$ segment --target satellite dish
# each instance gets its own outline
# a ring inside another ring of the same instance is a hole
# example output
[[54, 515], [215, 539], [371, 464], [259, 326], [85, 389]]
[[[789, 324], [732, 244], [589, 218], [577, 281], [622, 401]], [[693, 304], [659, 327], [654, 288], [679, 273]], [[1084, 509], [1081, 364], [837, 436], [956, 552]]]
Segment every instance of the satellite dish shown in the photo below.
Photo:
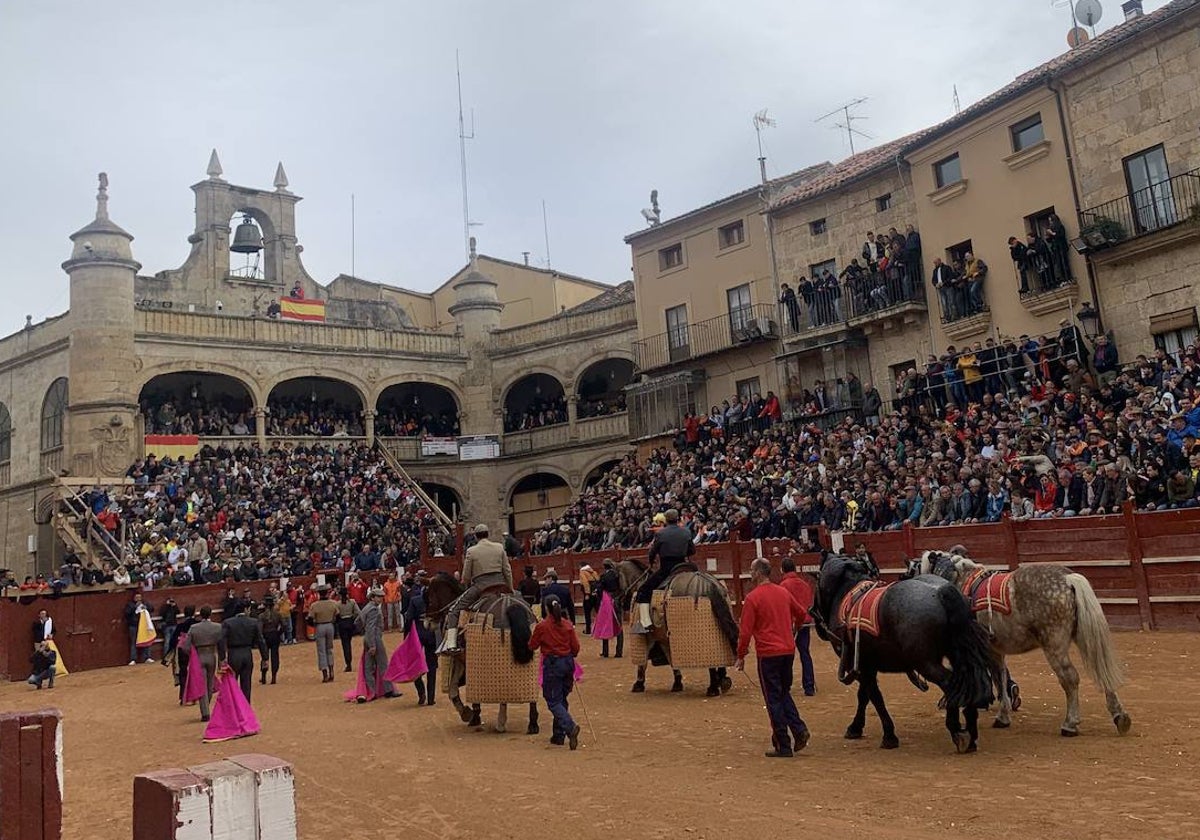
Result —
[[1079, 0], [1074, 7], [1075, 20], [1082, 24], [1092, 28], [1101, 20], [1102, 14], [1102, 7], [1099, 0]]
[[1067, 34], [1067, 43], [1073, 49], [1078, 48], [1091, 39], [1087, 31], [1081, 27], [1073, 27]]

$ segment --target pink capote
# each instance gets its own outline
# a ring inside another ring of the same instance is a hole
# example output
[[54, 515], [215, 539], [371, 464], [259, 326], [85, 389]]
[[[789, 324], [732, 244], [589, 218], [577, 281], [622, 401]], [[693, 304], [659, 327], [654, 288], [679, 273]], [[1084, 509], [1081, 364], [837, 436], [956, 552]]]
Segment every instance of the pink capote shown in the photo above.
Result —
[[236, 675], [227, 667], [223, 667], [216, 678], [216, 692], [210, 720], [204, 732], [203, 741], [207, 743], [223, 741], [253, 735], [260, 731], [260, 724], [250, 704], [242, 693]]
[[[204, 696], [206, 689], [206, 675], [199, 655], [191, 654], [188, 658], [188, 667], [184, 679], [183, 703], [188, 704], [198, 701]], [[190, 648], [186, 647], [187, 641], [186, 637], [180, 641], [180, 647], [190, 652]]]
[[[573, 676], [573, 680], [575, 683], [582, 681], [584, 674], [583, 668], [576, 658]], [[542, 687], [544, 680], [544, 655], [539, 659], [538, 680], [538, 685]]]
[[414, 681], [428, 672], [428, 668], [423, 647], [415, 626], [393, 653], [389, 661], [389, 665], [384, 674], [384, 679], [394, 683], [406, 683]]
[[360, 658], [357, 676], [356, 687], [352, 690], [343, 693], [344, 701], [349, 702], [355, 702], [359, 696], [365, 697], [368, 702], [382, 697], [385, 692], [384, 685], [385, 679], [381, 678], [376, 680], [376, 689], [373, 695], [368, 690], [365, 675], [366, 655], [364, 651]]
[[606, 640], [614, 638], [619, 634], [620, 628], [617, 619], [615, 605], [609, 593], [603, 592], [592, 629], [592, 637], [601, 640]]

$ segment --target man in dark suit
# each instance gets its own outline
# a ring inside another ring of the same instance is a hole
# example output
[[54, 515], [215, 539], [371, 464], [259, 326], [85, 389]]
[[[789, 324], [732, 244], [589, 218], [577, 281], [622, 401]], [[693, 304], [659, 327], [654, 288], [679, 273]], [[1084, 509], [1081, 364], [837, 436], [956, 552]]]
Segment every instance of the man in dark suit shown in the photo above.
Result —
[[220, 625], [229, 667], [238, 677], [241, 689], [247, 701], [250, 701], [254, 666], [254, 652], [258, 651], [262, 655], [266, 655], [266, 646], [259, 621], [246, 615], [244, 602], [238, 599], [233, 608], [235, 612], [232, 617], [225, 617]]
[[955, 274], [952, 268], [944, 264], [941, 258], [935, 258], [932, 276], [932, 283], [938, 293], [942, 309], [942, 318], [944, 322], [950, 322], [956, 320], [959, 316], [955, 291]]
[[641, 628], [640, 632], [650, 633], [652, 624], [650, 607], [653, 591], [668, 579], [677, 565], [686, 561], [695, 551], [692, 533], [679, 525], [679, 510], [669, 508], [664, 515], [666, 525], [656, 533], [648, 554], [648, 560], [652, 563], [658, 559], [658, 567], [639, 589], [636, 597]]
[[571, 596], [569, 587], [559, 582], [556, 570], [550, 566], [543, 577], [543, 583], [541, 591], [541, 599], [543, 604], [548, 597], [557, 597], [559, 602], [563, 607], [566, 616], [573, 626], [576, 620], [574, 600]]

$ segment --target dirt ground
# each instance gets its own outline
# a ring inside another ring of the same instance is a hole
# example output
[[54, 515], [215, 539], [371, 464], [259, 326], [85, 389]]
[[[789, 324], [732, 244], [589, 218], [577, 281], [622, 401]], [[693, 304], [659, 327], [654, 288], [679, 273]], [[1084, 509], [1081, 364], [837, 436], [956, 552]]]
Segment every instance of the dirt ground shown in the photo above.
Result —
[[870, 714], [866, 739], [852, 743], [841, 736], [853, 712], [852, 691], [833, 680], [836, 662], [826, 646], [817, 649], [818, 696], [797, 700], [814, 736], [807, 750], [788, 762], [762, 758], [770, 737], [760, 693], [747, 677], [738, 674], [731, 694], [707, 700], [703, 672], [687, 672], [684, 694], [669, 694], [670, 672], [654, 669], [645, 695], [629, 694], [632, 673], [625, 660], [600, 660], [597, 643], [584, 638], [582, 700], [573, 694], [572, 709], [585, 724], [579, 752], [548, 745], [550, 715], [543, 709], [543, 735], [524, 736], [524, 710], [510, 715], [510, 734], [464, 727], [441, 697], [436, 708], [417, 707], [411, 685], [402, 698], [358, 706], [340, 701], [352, 675], [339, 673], [335, 684], [321, 685], [311, 644], [285, 647], [279, 685], [254, 688], [253, 699], [264, 731], [243, 741], [204, 745], [196, 708], [180, 709], [166, 669], [148, 664], [70, 675], [49, 693], [19, 683], [0, 685], [0, 709], [58, 706], [65, 714], [65, 836], [71, 840], [127, 840], [131, 835], [132, 777], [145, 770], [189, 766], [244, 752], [268, 753], [295, 763], [300, 838], [427, 838], [700, 838], [833, 836], [840, 838], [917, 838], [957, 836], [985, 838], [1179, 838], [1200, 836], [1200, 725], [1200, 635], [1124, 632], [1115, 638], [1131, 677], [1121, 696], [1135, 723], [1130, 734], [1121, 738], [1107, 719], [1101, 694], [1089, 683], [1083, 694], [1083, 735], [1071, 740], [1058, 735], [1065, 700], [1039, 652], [1011, 661], [1023, 689], [1024, 706], [1010, 731], [983, 730], [979, 754], [956, 756], [932, 694], [921, 695], [901, 676], [887, 677], [883, 686], [903, 744], [898, 751], [881, 751], [877, 718]]

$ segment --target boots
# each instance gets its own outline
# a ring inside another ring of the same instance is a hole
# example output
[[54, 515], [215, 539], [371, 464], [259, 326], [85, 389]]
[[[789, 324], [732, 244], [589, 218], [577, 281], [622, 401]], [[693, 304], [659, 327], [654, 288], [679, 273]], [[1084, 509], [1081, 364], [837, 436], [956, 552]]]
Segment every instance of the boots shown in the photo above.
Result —
[[333, 678], [332, 673], [332, 669], [321, 669], [322, 677], [322, 683], [332, 682]]
[[272, 685], [276, 684], [276, 672], [272, 672], [271, 675], [270, 682]]
[[267, 670], [264, 668], [260, 670], [260, 684], [265, 686], [267, 677]]
[[622, 658], [623, 654], [623, 647], [624, 637], [623, 632], [616, 637], [616, 647], [615, 658]]
[[601, 658], [609, 658], [609, 640], [605, 638], [602, 642]]
[[418, 706], [422, 706], [425, 705], [426, 699], [426, 694], [425, 689], [422, 683], [417, 682], [415, 686], [418, 697]]

